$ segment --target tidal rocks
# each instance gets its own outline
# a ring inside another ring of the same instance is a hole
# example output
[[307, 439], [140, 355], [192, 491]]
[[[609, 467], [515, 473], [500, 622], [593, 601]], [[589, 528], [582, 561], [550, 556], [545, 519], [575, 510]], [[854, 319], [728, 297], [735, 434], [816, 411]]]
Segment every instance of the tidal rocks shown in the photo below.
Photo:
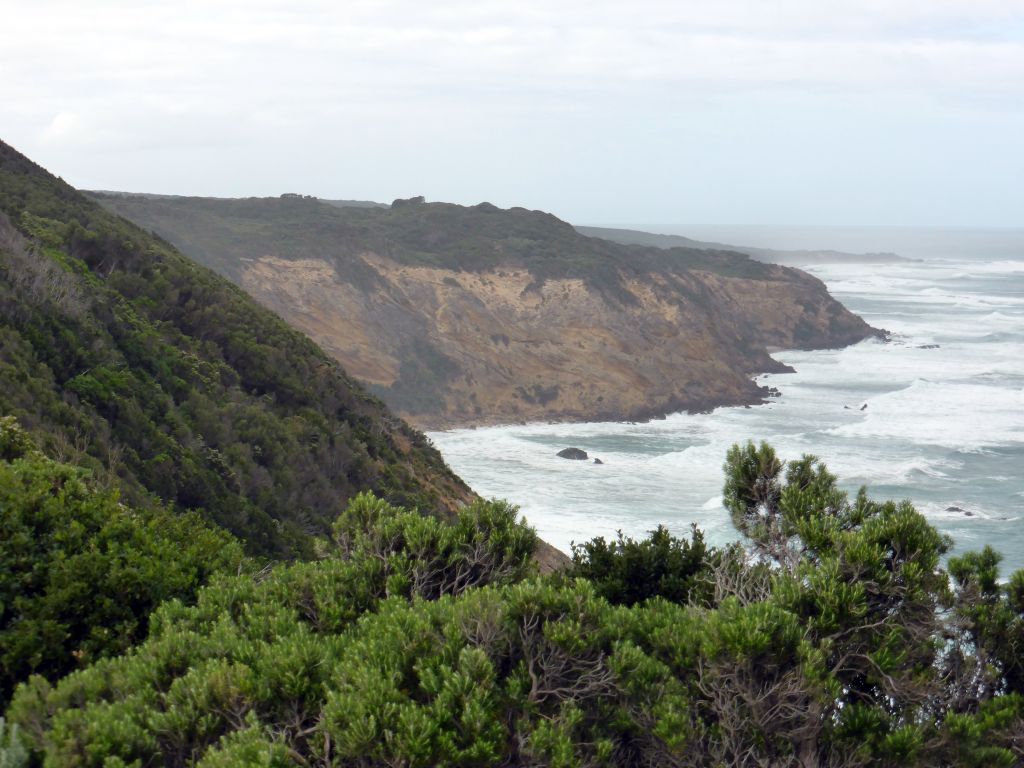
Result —
[[588, 455], [586, 451], [575, 447], [570, 447], [562, 450], [557, 453], [557, 456], [565, 459], [576, 460], [584, 460], [588, 459]]
[[948, 506], [946, 509], [947, 512], [957, 512], [962, 514], [967, 517], [971, 517], [975, 516], [975, 512], [953, 505], [955, 506]]

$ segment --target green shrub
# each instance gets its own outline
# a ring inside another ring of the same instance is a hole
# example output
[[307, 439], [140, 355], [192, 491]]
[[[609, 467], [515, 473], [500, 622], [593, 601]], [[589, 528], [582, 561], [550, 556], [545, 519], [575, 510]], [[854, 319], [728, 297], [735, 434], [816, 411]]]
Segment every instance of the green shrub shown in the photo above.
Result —
[[619, 532], [617, 540], [610, 542], [601, 537], [573, 547], [573, 564], [569, 574], [591, 581], [600, 595], [613, 604], [632, 605], [656, 596], [678, 603], [694, 602], [706, 605], [712, 598], [713, 572], [718, 556], [708, 550], [701, 532], [694, 526], [689, 540], [673, 537], [664, 526], [660, 526], [646, 539], [637, 541]]
[[30, 754], [23, 741], [17, 724], [8, 725], [4, 717], [0, 716], [0, 768], [28, 768], [30, 761]]
[[[227, 533], [209, 528], [197, 515], [161, 511], [137, 512], [120, 504], [116, 493], [97, 488], [82, 469], [54, 462], [35, 453], [0, 464], [0, 706], [7, 701], [15, 684], [35, 672], [53, 680], [100, 657], [124, 652], [145, 636], [149, 613], [162, 601], [172, 598], [191, 599], [213, 573], [237, 570], [242, 560], [241, 547]], [[7, 422], [1, 434], [19, 434]]]

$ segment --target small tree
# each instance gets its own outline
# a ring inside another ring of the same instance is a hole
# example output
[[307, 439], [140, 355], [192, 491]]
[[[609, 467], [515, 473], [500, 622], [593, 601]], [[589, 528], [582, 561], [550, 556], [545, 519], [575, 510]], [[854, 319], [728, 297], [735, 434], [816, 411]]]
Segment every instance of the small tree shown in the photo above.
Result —
[[689, 540], [672, 536], [666, 527], [660, 526], [645, 539], [637, 541], [618, 532], [617, 539], [610, 542], [601, 537], [573, 547], [573, 565], [567, 575], [587, 579], [593, 583], [599, 594], [613, 604], [633, 605], [657, 596], [682, 605], [688, 602], [706, 604], [713, 598], [712, 573], [719, 559], [718, 553], [708, 549], [701, 531], [694, 524]]
[[369, 561], [377, 567], [378, 598], [394, 595], [436, 599], [443, 595], [457, 595], [473, 587], [518, 582], [533, 571], [532, 557], [538, 543], [534, 530], [518, 520], [518, 508], [503, 501], [477, 501], [461, 510], [451, 523], [392, 505], [365, 491], [354, 498], [332, 527], [334, 539], [343, 558], [355, 561]]
[[784, 464], [777, 456], [773, 448], [763, 441], [758, 448], [751, 440], [744, 445], [734, 444], [728, 451], [723, 469], [726, 477], [723, 492], [723, 502], [736, 528], [767, 554], [779, 558], [784, 541], [779, 519], [779, 504], [781, 496], [781, 486], [779, 480]]

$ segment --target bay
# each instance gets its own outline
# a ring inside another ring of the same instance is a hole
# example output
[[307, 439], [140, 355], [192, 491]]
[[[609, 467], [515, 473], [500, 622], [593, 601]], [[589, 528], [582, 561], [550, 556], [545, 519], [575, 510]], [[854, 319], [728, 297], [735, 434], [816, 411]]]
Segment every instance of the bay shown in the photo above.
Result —
[[[901, 253], [911, 253], [922, 261], [888, 264], [821, 265], [810, 268], [847, 307], [893, 335], [889, 342], [870, 340], [842, 350], [776, 352], [775, 357], [796, 368], [796, 373], [758, 376], [758, 382], [780, 389], [782, 396], [760, 406], [718, 409], [710, 414], [677, 414], [647, 423], [528, 424], [430, 433], [449, 465], [483, 496], [506, 498], [517, 504], [541, 536], [562, 550], [596, 536], [642, 535], [662, 523], [681, 535], [695, 522], [715, 544], [738, 538], [721, 503], [722, 465], [727, 448], [735, 442], [768, 440], [785, 459], [811, 453], [822, 458], [850, 492], [865, 484], [873, 498], [910, 499], [933, 524], [956, 540], [956, 552], [991, 544], [1005, 555], [1004, 572], [1024, 567], [1024, 233], [1018, 230], [927, 232], [913, 240], [913, 231], [900, 231]], [[857, 232], [862, 250], [886, 250], [886, 231]], [[603, 464], [563, 460], [554, 453], [574, 445], [601, 459]], [[798, 247], [777, 232], [772, 247]], [[816, 247], [843, 247], [843, 242], [825, 242]]]

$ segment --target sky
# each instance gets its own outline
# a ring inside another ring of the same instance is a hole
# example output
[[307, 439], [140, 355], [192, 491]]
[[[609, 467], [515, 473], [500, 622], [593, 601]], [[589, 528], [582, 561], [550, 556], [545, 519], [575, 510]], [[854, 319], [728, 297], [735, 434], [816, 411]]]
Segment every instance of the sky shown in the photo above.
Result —
[[228, 196], [276, 195], [285, 192], [384, 201], [411, 196], [469, 204], [481, 201], [548, 210], [573, 223], [680, 231], [695, 225], [843, 225], [1024, 226], [1024, 0], [740, 0], [603, 2], [599, 0], [331, 0], [194, 0], [0, 0], [0, 137], [78, 188]]

